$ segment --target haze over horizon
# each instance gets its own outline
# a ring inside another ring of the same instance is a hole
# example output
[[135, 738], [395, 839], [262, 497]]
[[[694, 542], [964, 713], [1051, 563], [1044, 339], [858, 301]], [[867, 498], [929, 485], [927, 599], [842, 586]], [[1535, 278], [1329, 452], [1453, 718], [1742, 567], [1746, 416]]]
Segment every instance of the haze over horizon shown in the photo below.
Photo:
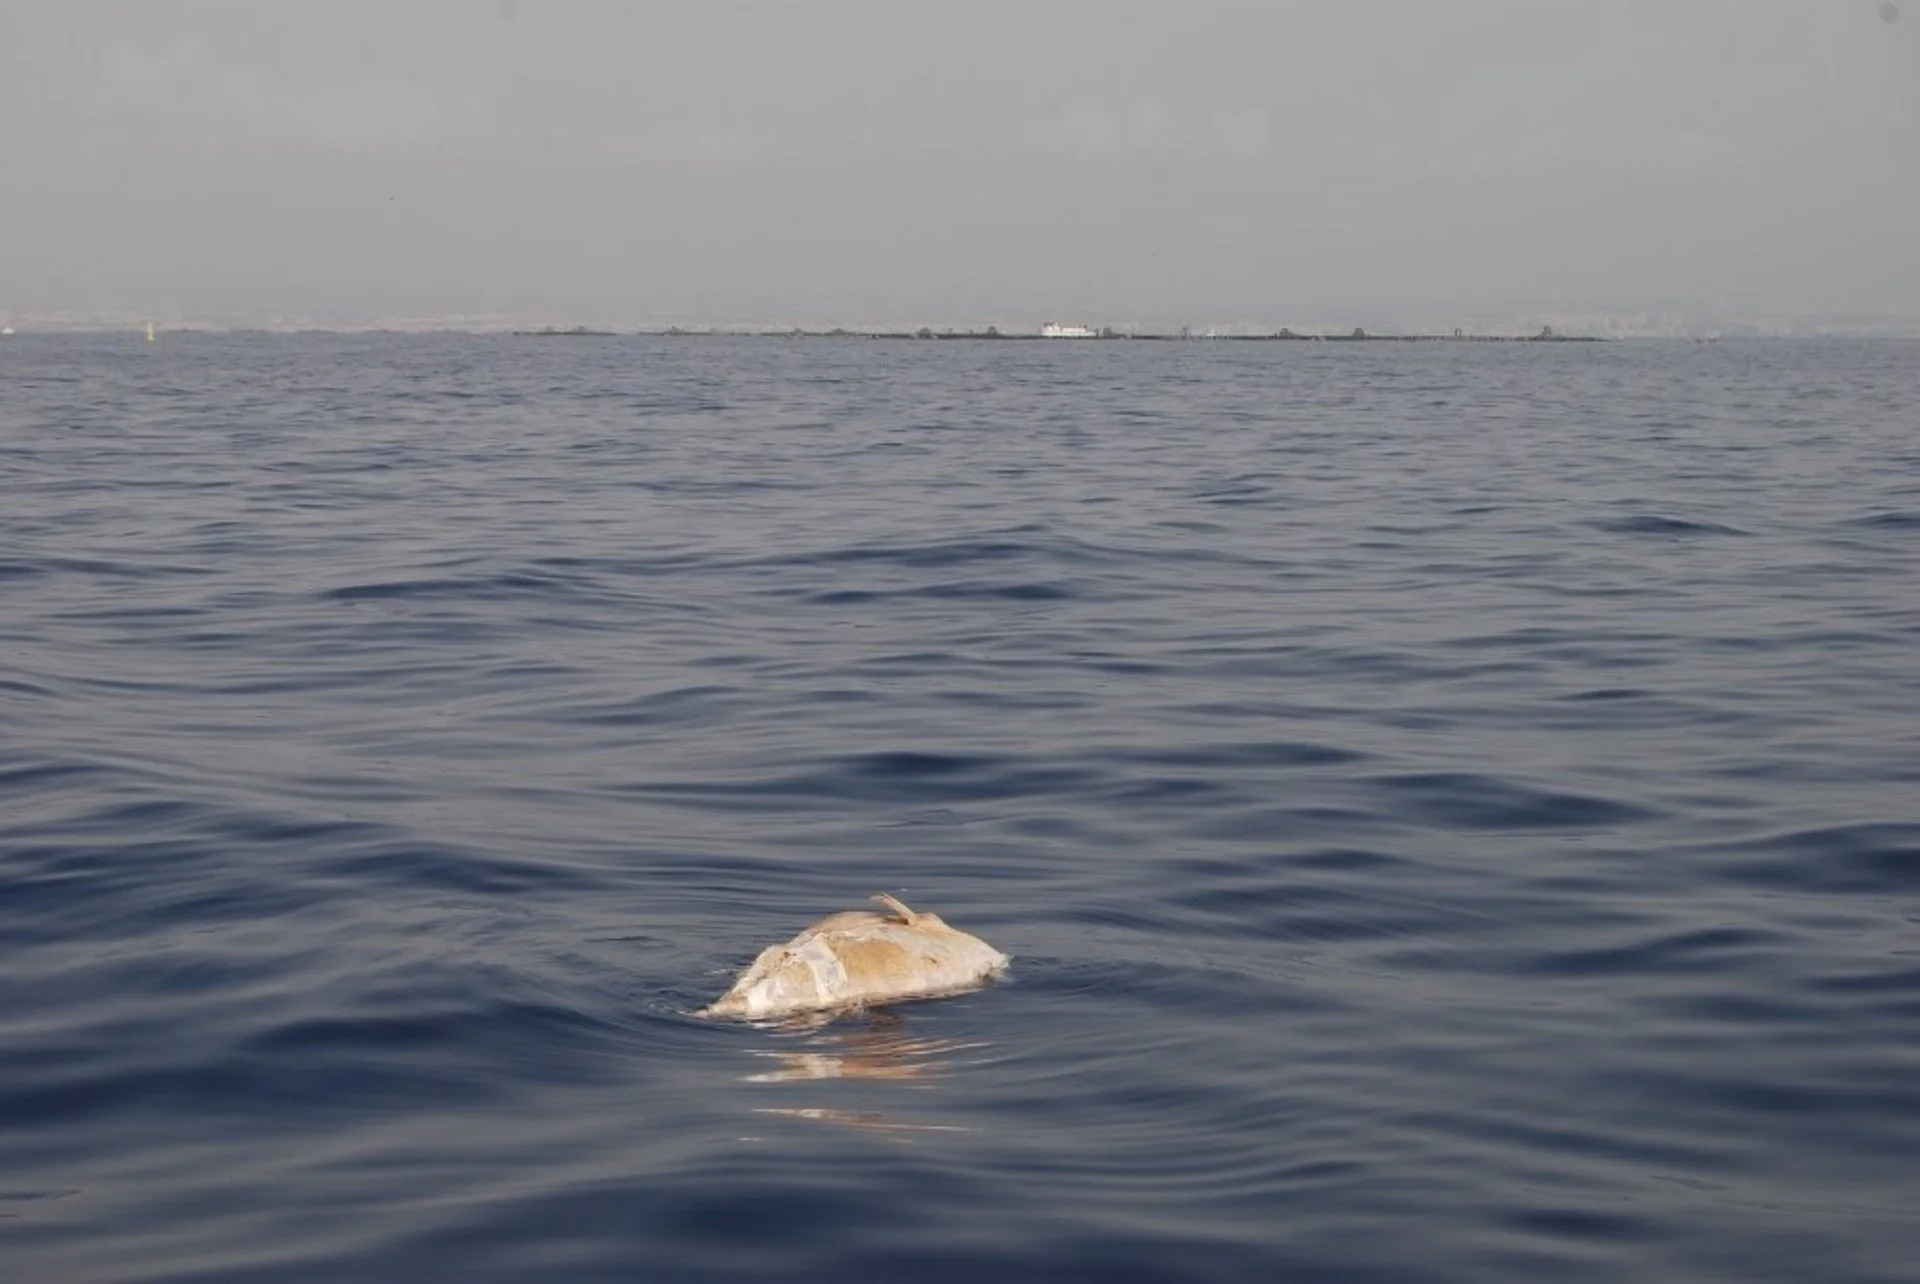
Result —
[[1470, 315], [1537, 308], [1920, 312], [1920, 26], [1880, 0], [1670, 0], [1204, 4], [1080, 3], [917, 6], [850, 0], [808, 4], [626, 4], [611, 0], [347, 0], [301, 7], [221, 0], [0, 3], [0, 314], [118, 312], [225, 318], [485, 315], [705, 323], [788, 316], [883, 322], [1066, 316], [1159, 323], [1226, 318]]

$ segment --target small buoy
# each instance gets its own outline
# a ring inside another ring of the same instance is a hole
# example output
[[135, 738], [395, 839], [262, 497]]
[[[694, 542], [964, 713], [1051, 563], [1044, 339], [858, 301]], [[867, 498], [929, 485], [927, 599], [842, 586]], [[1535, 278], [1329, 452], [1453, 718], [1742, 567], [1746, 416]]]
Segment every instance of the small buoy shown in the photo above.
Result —
[[811, 925], [789, 942], [765, 949], [727, 992], [696, 1015], [758, 1019], [847, 1010], [890, 1001], [953, 994], [981, 986], [1004, 969], [1009, 959], [977, 937], [950, 927], [935, 914], [915, 911], [884, 892], [871, 898], [888, 907], [889, 915], [864, 910], [835, 913]]

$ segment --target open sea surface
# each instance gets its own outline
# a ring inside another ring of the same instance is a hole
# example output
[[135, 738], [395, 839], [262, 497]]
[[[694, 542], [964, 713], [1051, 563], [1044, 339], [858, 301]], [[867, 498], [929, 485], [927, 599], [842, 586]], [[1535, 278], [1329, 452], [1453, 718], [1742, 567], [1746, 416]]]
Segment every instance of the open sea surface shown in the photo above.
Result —
[[[1920, 343], [1551, 344], [1021, 343], [165, 334], [0, 339], [0, 1278], [25, 1284], [740, 1281], [1876, 1282], [1920, 1280]], [[763, 946], [886, 889], [1012, 954], [1008, 978], [978, 993], [794, 1029], [692, 1019]]]

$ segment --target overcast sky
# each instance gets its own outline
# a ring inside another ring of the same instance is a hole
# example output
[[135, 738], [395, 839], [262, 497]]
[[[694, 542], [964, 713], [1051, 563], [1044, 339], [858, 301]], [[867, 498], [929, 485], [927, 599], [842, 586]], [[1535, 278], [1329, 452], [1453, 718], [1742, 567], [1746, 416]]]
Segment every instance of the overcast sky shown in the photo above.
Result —
[[1427, 315], [1444, 308], [1712, 306], [1751, 310], [1920, 310], [1920, 2], [1901, 14], [1877, 0], [1153, 0], [767, 0], [0, 0], [0, 315], [115, 308], [196, 317], [503, 315], [615, 320], [1190, 320]]

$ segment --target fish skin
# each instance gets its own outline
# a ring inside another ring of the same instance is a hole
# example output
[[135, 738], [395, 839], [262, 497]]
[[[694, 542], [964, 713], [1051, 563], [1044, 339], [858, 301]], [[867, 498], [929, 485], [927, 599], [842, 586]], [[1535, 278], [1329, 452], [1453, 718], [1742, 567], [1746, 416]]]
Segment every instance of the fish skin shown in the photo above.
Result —
[[885, 915], [867, 911], [845, 911], [822, 918], [785, 944], [766, 948], [723, 995], [695, 1015], [755, 1020], [851, 1010], [883, 1002], [945, 995], [972, 989], [994, 978], [1008, 964], [1008, 957], [978, 938], [949, 926], [936, 914], [913, 911], [894, 898], [881, 894], [874, 896], [893, 912]]

